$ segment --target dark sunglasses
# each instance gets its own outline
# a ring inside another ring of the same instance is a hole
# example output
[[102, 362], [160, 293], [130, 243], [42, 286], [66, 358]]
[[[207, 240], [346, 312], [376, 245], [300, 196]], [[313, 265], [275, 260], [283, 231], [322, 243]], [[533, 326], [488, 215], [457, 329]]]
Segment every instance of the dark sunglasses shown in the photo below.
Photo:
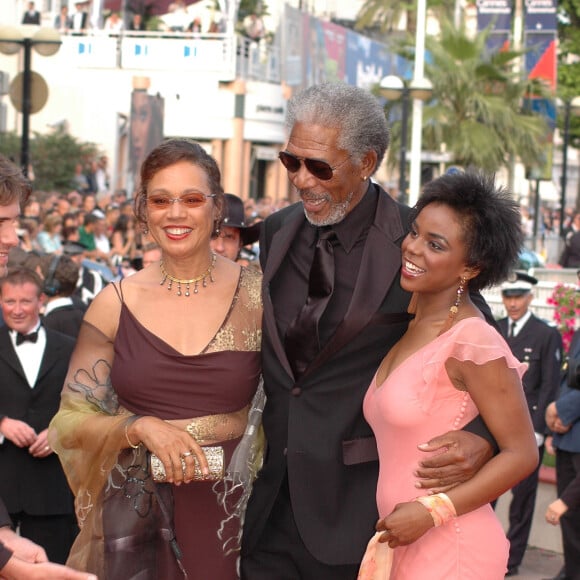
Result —
[[298, 157], [282, 150], [278, 155], [281, 162], [289, 172], [294, 173], [299, 170], [302, 162], [303, 162], [307, 170], [316, 178], [324, 181], [330, 180], [333, 176], [334, 171], [336, 168], [331, 167], [326, 161], [315, 159]]

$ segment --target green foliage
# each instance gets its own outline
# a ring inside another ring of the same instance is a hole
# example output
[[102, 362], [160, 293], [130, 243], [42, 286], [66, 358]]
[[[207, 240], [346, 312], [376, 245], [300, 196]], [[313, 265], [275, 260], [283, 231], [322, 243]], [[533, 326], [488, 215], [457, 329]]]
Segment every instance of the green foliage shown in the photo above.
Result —
[[[35, 133], [30, 140], [30, 159], [34, 174], [34, 188], [38, 190], [66, 193], [74, 188], [73, 179], [75, 166], [78, 162], [85, 164], [88, 160], [95, 159], [99, 156], [100, 152], [94, 143], [82, 143], [62, 130], [45, 135]], [[20, 157], [20, 139], [15, 133], [0, 133], [0, 152], [14, 161], [18, 164]]]
[[[485, 50], [487, 34], [481, 34], [471, 39], [462, 27], [458, 28], [443, 20], [440, 37], [426, 37], [426, 47], [430, 54], [430, 61], [425, 64], [425, 75], [433, 84], [433, 100], [424, 106], [423, 121], [423, 147], [427, 150], [438, 151], [442, 143], [454, 157], [453, 163], [465, 167], [474, 166], [492, 172], [508, 164], [510, 157], [517, 156], [527, 166], [540, 165], [545, 148], [546, 123], [542, 117], [524, 108], [524, 97], [529, 94], [545, 95], [545, 88], [539, 83], [521, 79], [514, 71], [514, 63], [521, 58], [521, 53], [514, 51], [501, 52], [488, 57]], [[400, 134], [399, 124], [393, 124], [393, 146], [390, 151], [389, 162], [394, 167], [398, 154], [397, 139]], [[408, 47], [401, 52], [411, 52]]]
[[[408, 21], [407, 30], [411, 32], [415, 30], [416, 26], [415, 16], [417, 4], [417, 0], [365, 0], [358, 13], [355, 29], [360, 31], [367, 29], [378, 28], [382, 32], [386, 32], [391, 31], [393, 27], [400, 19], [403, 14], [407, 14]], [[428, 5], [429, 9], [434, 12], [442, 15], [454, 13], [455, 0], [429, 0]]]
[[[580, 0], [560, 0], [558, 4], [558, 14], [559, 18], [558, 31], [559, 46], [558, 55], [558, 95], [564, 102], [580, 95]], [[573, 115], [570, 120], [569, 145], [580, 149], [580, 116]], [[558, 122], [559, 129], [563, 130], [563, 115], [559, 115]]]
[[242, 21], [247, 16], [251, 14], [255, 14], [259, 16], [269, 15], [267, 3], [262, 0], [241, 0], [239, 5], [238, 12], [238, 21]]

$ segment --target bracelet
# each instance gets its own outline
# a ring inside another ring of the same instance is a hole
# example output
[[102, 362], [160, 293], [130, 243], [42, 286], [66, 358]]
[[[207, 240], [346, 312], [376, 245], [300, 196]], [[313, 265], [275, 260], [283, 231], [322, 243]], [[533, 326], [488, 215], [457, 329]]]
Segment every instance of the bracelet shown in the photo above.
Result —
[[423, 505], [429, 512], [433, 520], [435, 528], [456, 517], [457, 515], [455, 507], [450, 498], [444, 493], [439, 493], [437, 494], [417, 497], [415, 500]]
[[227, 415], [223, 414], [216, 415], [212, 415], [199, 417], [194, 419], [187, 425], [185, 429], [198, 444], [202, 444], [206, 441], [218, 438], [217, 437], [217, 428], [220, 423], [225, 424], [227, 421]]
[[133, 415], [126, 420], [124, 427], [125, 439], [126, 437], [127, 442], [131, 448], [136, 449], [140, 447], [141, 443], [140, 441], [137, 445], [133, 444], [129, 438], [128, 431], [128, 427], [138, 419], [141, 417], [138, 415]]

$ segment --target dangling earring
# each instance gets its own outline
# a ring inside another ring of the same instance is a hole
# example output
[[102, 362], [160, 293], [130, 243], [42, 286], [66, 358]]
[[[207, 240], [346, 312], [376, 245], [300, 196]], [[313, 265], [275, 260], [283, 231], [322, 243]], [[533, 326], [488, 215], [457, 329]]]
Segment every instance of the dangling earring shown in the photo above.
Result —
[[415, 314], [416, 312], [418, 297], [416, 292], [413, 292], [408, 306], [406, 311], [410, 314]]
[[460, 279], [460, 282], [456, 292], [456, 297], [453, 304], [449, 309], [449, 313], [446, 321], [438, 335], [443, 333], [450, 329], [457, 314], [460, 306], [467, 282], [466, 278], [462, 276]]
[[220, 228], [221, 224], [221, 220], [215, 220], [214, 223], [214, 228], [212, 234], [212, 238], [216, 238], [219, 237], [221, 229]]

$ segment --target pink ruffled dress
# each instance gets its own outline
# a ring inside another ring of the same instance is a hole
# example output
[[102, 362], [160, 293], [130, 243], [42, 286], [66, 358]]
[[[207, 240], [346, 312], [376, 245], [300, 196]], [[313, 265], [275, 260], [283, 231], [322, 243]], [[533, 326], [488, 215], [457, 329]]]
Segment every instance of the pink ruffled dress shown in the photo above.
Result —
[[[455, 388], [449, 379], [445, 367], [446, 359], [451, 358], [480, 364], [503, 358], [508, 366], [522, 376], [526, 368], [512, 354], [507, 344], [497, 331], [482, 319], [474, 317], [460, 320], [449, 330], [413, 354], [393, 371], [381, 385], [376, 385], [376, 377], [372, 380], [363, 404], [364, 413], [376, 436], [380, 462], [380, 469], [376, 496], [380, 517], [386, 517], [398, 503], [412, 500], [420, 494], [415, 486], [414, 470], [426, 454], [417, 450], [417, 445], [448, 431], [461, 429], [479, 413], [468, 393]], [[499, 580], [504, 578], [509, 549], [509, 545], [502, 527], [491, 506], [487, 505], [430, 530], [414, 543], [394, 549], [390, 580]]]

